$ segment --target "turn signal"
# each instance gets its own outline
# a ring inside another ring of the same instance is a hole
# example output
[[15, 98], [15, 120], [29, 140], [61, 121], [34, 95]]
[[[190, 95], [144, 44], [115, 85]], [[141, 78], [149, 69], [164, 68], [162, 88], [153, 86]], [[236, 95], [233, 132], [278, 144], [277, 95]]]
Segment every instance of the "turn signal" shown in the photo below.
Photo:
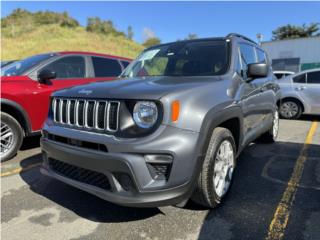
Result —
[[171, 109], [171, 118], [172, 122], [176, 122], [178, 120], [180, 111], [180, 102], [177, 100], [176, 100], [172, 102]]

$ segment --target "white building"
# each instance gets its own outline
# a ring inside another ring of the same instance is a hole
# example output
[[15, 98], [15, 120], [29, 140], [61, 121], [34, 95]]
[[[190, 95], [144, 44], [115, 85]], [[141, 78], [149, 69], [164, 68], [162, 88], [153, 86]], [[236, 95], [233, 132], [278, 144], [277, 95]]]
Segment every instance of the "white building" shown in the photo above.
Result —
[[316, 68], [320, 68], [320, 36], [318, 37], [302, 38], [294, 39], [280, 40], [265, 42], [261, 43], [262, 48], [268, 53], [269, 57], [272, 61], [273, 70], [284, 70], [298, 72], [303, 70]]

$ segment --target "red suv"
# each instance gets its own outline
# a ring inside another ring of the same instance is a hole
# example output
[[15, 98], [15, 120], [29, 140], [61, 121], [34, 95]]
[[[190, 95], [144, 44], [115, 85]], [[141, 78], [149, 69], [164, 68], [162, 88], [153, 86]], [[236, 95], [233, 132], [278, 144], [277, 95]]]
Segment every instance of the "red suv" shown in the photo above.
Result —
[[36, 55], [10, 64], [1, 69], [1, 146], [0, 151], [1, 161], [7, 160], [16, 154], [20, 147], [24, 136], [29, 136], [40, 132], [43, 123], [47, 116], [50, 95], [54, 91], [61, 89], [91, 82], [100, 81], [112, 80], [119, 75], [131, 60], [127, 58], [87, 52], [59, 52]]

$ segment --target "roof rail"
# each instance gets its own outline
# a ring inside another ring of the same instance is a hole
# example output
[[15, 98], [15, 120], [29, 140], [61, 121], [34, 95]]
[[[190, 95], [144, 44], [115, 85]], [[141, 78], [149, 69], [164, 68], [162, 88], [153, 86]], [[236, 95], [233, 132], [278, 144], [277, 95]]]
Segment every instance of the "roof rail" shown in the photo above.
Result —
[[244, 36], [240, 34], [236, 33], [231, 33], [229, 34], [225, 37], [230, 37], [234, 36], [242, 38], [246, 40], [255, 44], [258, 44], [256, 42], [251, 39]]

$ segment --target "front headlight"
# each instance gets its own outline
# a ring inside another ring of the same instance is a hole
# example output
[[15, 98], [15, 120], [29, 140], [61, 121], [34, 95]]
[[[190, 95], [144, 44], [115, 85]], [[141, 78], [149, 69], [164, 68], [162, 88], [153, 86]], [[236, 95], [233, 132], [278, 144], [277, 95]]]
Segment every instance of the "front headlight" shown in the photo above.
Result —
[[154, 102], [148, 101], [140, 101], [136, 103], [133, 110], [133, 118], [135, 122], [139, 127], [144, 128], [151, 128], [156, 122], [158, 118], [158, 111], [157, 106]]

